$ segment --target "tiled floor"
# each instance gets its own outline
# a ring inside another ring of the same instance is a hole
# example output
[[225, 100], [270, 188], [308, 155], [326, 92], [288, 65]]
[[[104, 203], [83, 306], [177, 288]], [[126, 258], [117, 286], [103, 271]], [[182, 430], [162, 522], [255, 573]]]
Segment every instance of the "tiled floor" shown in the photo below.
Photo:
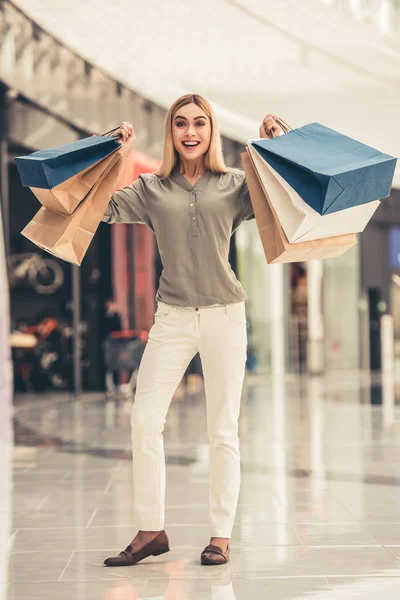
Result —
[[[104, 568], [103, 559], [125, 547], [136, 533], [133, 527], [130, 446], [130, 406], [123, 402], [106, 404], [100, 395], [90, 395], [77, 402], [66, 396], [17, 397], [13, 423], [2, 422], [0, 521], [0, 597], [9, 600], [99, 600], [265, 600], [313, 599], [318, 600], [391, 600], [400, 598], [400, 403], [396, 403], [397, 386], [385, 382], [382, 395], [379, 384], [371, 391], [368, 378], [352, 373], [320, 379], [294, 378], [278, 383], [259, 378], [248, 379], [243, 399], [240, 427], [242, 459], [242, 485], [232, 542], [232, 561], [223, 567], [202, 567], [198, 556], [209, 539], [208, 512], [208, 455], [204, 399], [201, 393], [172, 402], [165, 430], [167, 469], [167, 495], [166, 528], [171, 540], [171, 552], [124, 569]], [[7, 427], [14, 426], [14, 444], [7, 443]]]

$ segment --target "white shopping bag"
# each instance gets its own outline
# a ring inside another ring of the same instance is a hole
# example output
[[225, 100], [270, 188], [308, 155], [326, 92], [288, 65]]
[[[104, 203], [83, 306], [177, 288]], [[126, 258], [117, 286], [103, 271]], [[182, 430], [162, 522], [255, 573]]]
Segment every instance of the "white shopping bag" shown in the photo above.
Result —
[[379, 200], [374, 201], [329, 214], [321, 215], [305, 202], [297, 192], [286, 182], [284, 178], [271, 167], [249, 143], [247, 148], [250, 153], [256, 169], [265, 188], [282, 227], [290, 243], [298, 243], [354, 233], [358, 233], [363, 231], [380, 204]]

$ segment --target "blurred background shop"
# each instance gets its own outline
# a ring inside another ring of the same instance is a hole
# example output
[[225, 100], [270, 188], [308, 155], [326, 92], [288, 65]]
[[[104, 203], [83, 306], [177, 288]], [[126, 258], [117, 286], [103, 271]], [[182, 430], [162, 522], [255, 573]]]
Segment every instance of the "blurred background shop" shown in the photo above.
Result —
[[[395, 156], [400, 154], [399, 123], [392, 120], [400, 101], [399, 70], [399, 2], [329, 1], [316, 0], [296, 3], [288, 14], [283, 3], [272, 3], [265, 12], [262, 1], [203, 2], [201, 14], [192, 23], [190, 40], [181, 24], [187, 16], [187, 3], [174, 4], [173, 10], [156, 2], [120, 0], [113, 3], [91, 0], [81, 4], [78, 21], [67, 2], [59, 2], [55, 12], [53, 0], [0, 1], [0, 193], [10, 289], [12, 330], [36, 337], [35, 348], [18, 347], [18, 335], [13, 350], [16, 389], [69, 389], [73, 382], [73, 281], [78, 282], [81, 313], [79, 329], [83, 387], [91, 391], [104, 387], [103, 341], [106, 299], [115, 298], [123, 328], [148, 330], [152, 324], [155, 292], [162, 267], [152, 233], [141, 225], [101, 225], [79, 271], [35, 247], [19, 233], [39, 208], [30, 190], [21, 186], [13, 157], [110, 130], [124, 120], [133, 122], [137, 137], [135, 158], [119, 185], [128, 184], [142, 173], [156, 170], [159, 163], [164, 119], [169, 104], [181, 93], [198, 90], [213, 102], [220, 122], [227, 165], [240, 167], [240, 155], [248, 138], [257, 137], [259, 121], [266, 112], [277, 113], [294, 127], [316, 120]], [[246, 288], [249, 329], [249, 372], [275, 374], [381, 368], [381, 315], [393, 315], [396, 357], [400, 359], [400, 177], [397, 172], [393, 196], [383, 202], [355, 248], [337, 259], [300, 264], [267, 266], [255, 222], [244, 223], [232, 239], [230, 262]], [[105, 45], [103, 23], [115, 21], [115, 14], [132, 15], [132, 30], [120, 32], [117, 27], [109, 28]], [[197, 45], [206, 26], [207, 34], [199, 61]], [[218, 24], [222, 19], [230, 33], [222, 39]], [[147, 23], [151, 23], [153, 33], [149, 40]], [[140, 23], [133, 19], [134, 14], [140, 14]], [[158, 35], [157, 49], [151, 42]], [[177, 44], [167, 43], [172, 35]], [[219, 18], [209, 21], [211, 12]]]

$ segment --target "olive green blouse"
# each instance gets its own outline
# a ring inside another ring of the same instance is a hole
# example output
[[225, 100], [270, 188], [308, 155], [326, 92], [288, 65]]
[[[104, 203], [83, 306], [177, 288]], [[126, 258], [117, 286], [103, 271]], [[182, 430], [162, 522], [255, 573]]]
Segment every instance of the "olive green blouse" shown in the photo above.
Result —
[[244, 300], [246, 296], [228, 261], [230, 237], [243, 220], [248, 220], [254, 217], [244, 172], [238, 169], [231, 169], [225, 174], [216, 174], [209, 170], [192, 186], [176, 167], [168, 179], [162, 180], [154, 174], [143, 174], [133, 184], [114, 193], [102, 220], [108, 223], [144, 223], [154, 232], [163, 265], [162, 273], [156, 299], [165, 303], [178, 306], [199, 307], [240, 302]]

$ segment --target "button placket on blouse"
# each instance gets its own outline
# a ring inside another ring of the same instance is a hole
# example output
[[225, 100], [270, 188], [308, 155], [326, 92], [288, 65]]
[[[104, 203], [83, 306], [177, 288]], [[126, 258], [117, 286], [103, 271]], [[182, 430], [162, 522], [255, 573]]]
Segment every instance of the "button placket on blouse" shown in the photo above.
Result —
[[199, 236], [200, 234], [198, 224], [198, 217], [196, 207], [197, 200], [196, 195], [196, 191], [192, 190], [189, 195], [189, 211], [191, 226], [191, 236]]

